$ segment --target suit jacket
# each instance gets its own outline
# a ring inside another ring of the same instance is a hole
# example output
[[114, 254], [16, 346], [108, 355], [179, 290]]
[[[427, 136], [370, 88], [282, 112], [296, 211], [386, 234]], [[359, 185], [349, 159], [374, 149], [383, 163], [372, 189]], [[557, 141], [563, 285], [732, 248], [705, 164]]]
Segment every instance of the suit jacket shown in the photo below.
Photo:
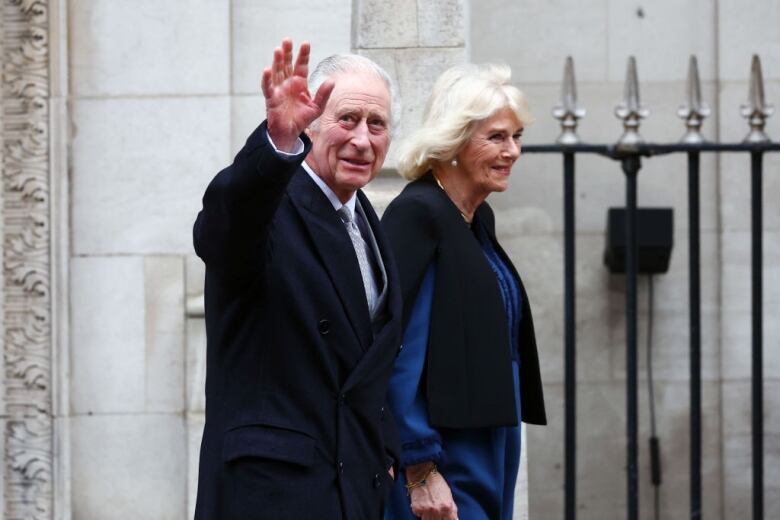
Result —
[[[429, 420], [432, 426], [462, 428], [516, 425], [519, 419], [516, 414], [509, 334], [505, 308], [496, 278], [482, 249], [456, 207], [430, 173], [409, 184], [384, 212], [382, 223], [393, 246], [400, 274], [404, 306], [404, 329], [427, 268], [431, 262], [437, 263], [426, 365], [426, 393]], [[521, 411], [524, 423], [547, 424], [535, 334], [529, 300], [521, 279], [507, 255], [496, 240], [493, 211], [485, 201], [475, 211], [473, 225], [483, 225], [495, 249], [512, 272], [520, 288], [522, 305], [519, 343]]]
[[195, 250], [206, 264], [205, 301], [207, 336], [206, 422], [201, 447], [196, 519], [379, 519], [389, 482], [388, 460], [398, 460], [397, 436], [392, 419], [385, 407], [385, 394], [401, 335], [401, 300], [396, 269], [372, 206], [360, 191], [357, 195], [378, 243], [389, 278], [384, 323], [372, 325], [357, 259], [346, 229], [329, 201], [300, 165], [312, 145], [304, 135], [305, 153], [290, 159], [279, 156], [268, 141], [265, 122], [249, 138], [230, 166], [220, 172], [208, 187], [194, 229]]

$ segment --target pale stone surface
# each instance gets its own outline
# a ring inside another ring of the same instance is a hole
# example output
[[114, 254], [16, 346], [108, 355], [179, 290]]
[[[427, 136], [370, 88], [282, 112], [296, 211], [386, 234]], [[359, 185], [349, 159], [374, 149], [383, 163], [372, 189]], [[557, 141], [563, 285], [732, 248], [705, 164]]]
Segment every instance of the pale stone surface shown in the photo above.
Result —
[[[186, 368], [185, 373], [186, 383], [185, 387], [186, 401], [186, 408], [188, 412], [204, 412], [205, 406], [206, 347], [207, 347], [205, 320], [200, 316], [192, 316], [188, 315], [185, 323], [186, 331]], [[204, 285], [205, 267], [201, 259], [193, 255], [188, 255], [186, 259], [186, 294], [189, 299], [203, 296]]]
[[70, 2], [71, 45], [70, 62], [72, 93], [78, 96], [105, 96], [149, 94], [204, 94], [227, 93], [229, 86], [229, 70], [230, 0], [191, 0], [184, 9], [179, 1], [139, 0], [133, 2], [109, 0], [75, 0]]
[[401, 192], [407, 181], [393, 171], [383, 171], [362, 190], [371, 203], [378, 216], [381, 218], [384, 211], [391, 201]]
[[603, 36], [608, 40], [609, 81], [622, 81], [625, 77], [628, 57], [632, 55], [636, 57], [639, 67], [640, 79], [644, 81], [684, 81], [687, 76], [689, 55], [696, 55], [701, 78], [705, 80], [714, 79], [716, 71], [715, 33], [716, 5], [709, 0], [691, 0], [684, 2], [672, 0], [662, 0], [642, 4], [617, 0], [608, 0], [608, 33]]
[[[736, 518], [749, 518], [752, 507], [752, 466], [751, 435], [735, 435], [730, 437], [725, 437], [723, 449], [723, 466], [729, 470], [724, 472], [723, 518], [727, 519]], [[780, 480], [780, 451], [776, 448], [780, 443], [780, 434], [765, 434], [764, 439], [765, 454], [764, 459], [764, 518], [776, 518], [780, 516], [780, 488], [777, 484]]]
[[[591, 0], [585, 3], [575, 0], [561, 0], [556, 2], [554, 9], [546, 0], [529, 0], [521, 2], [507, 2], [503, 0], [487, 0], [476, 2], [472, 0], [470, 10], [470, 47], [471, 59], [475, 62], [506, 62], [513, 68], [515, 81], [521, 84], [553, 82], [557, 85], [561, 78], [565, 57], [572, 55], [577, 65], [578, 77], [581, 81], [602, 81], [607, 80], [609, 43], [606, 36], [608, 31], [608, 0]], [[541, 44], [550, 41], [553, 36], [555, 44]]]
[[186, 445], [182, 441], [186, 435], [183, 417], [179, 414], [132, 415], [113, 414], [109, 415], [75, 417], [72, 421], [72, 468], [73, 518], [122, 520], [143, 518], [165, 520], [181, 520], [186, 512]]
[[184, 408], [184, 372], [185, 368], [184, 325], [184, 285], [183, 258], [175, 256], [151, 256], [144, 259], [145, 289], [145, 310], [146, 410], [150, 412], [181, 412]]
[[195, 254], [190, 254], [185, 257], [185, 264], [186, 296], [188, 297], [202, 294], [204, 289], [205, 266], [202, 260]]
[[419, 33], [419, 47], [452, 47], [465, 45], [465, 3], [469, 0], [442, 0], [434, 2], [423, 0], [419, 0], [417, 4], [418, 27]]
[[186, 370], [186, 388], [187, 410], [201, 412], [205, 410], [206, 351], [207, 346], [205, 320], [195, 318], [191, 318], [186, 320], [187, 347]]
[[234, 0], [232, 8], [232, 93], [253, 94], [260, 92], [260, 80], [263, 69], [271, 65], [274, 48], [280, 45], [283, 37], [291, 36], [296, 50], [301, 41], [308, 40], [311, 44], [312, 50], [310, 62], [310, 69], [323, 58], [333, 54], [350, 52], [352, 28], [352, 3], [340, 0], [321, 0], [314, 2], [307, 0], [268, 0], [261, 2], [253, 0]]
[[[752, 308], [751, 298], [752, 282], [752, 233], [748, 231], [722, 232], [723, 245], [722, 249], [723, 263], [722, 283], [723, 299], [722, 308], [725, 313], [735, 311], [750, 312]], [[775, 261], [780, 255], [780, 232], [774, 231], [766, 231], [762, 234], [763, 244], [763, 285], [764, 289], [763, 302], [766, 311], [775, 308], [780, 302], [780, 265]]]
[[762, 60], [765, 79], [780, 79], [780, 33], [777, 29], [780, 18], [780, 2], [776, 0], [719, 0], [718, 5], [718, 42], [720, 62], [719, 69], [721, 77], [726, 80], [741, 80], [747, 77], [752, 54], [758, 54]]
[[197, 493], [198, 473], [199, 456], [202, 436], [205, 423], [205, 416], [201, 413], [188, 413], [187, 416], [187, 490], [187, 518], [193, 518], [194, 516]]
[[361, 50], [360, 54], [372, 59], [389, 72], [394, 78], [398, 85], [402, 106], [400, 131], [395, 136], [396, 145], [392, 146], [384, 167], [391, 168], [397, 167], [397, 145], [402, 139], [407, 137], [421, 124], [423, 111], [436, 78], [443, 72], [453, 66], [463, 63], [466, 59], [465, 48], [454, 47], [437, 49], [397, 49]]
[[[724, 437], [723, 454], [723, 466], [729, 470], [724, 473], [724, 518], [740, 518], [740, 511], [750, 511], [752, 496], [752, 455], [751, 382], [748, 380], [723, 382], [722, 387], [723, 400], [722, 415]], [[780, 504], [777, 498], [780, 493], [780, 400], [780, 382], [776, 372], [764, 381], [764, 482], [765, 518], [774, 518], [780, 515]]]
[[192, 251], [192, 225], [201, 206], [201, 198], [210, 179], [228, 163], [230, 131], [229, 124], [229, 105], [227, 96], [193, 98], [90, 100], [75, 101], [73, 108], [74, 131], [72, 200], [73, 208], [73, 249], [76, 254], [118, 254], [188, 253]]
[[231, 144], [230, 161], [239, 152], [244, 145], [247, 139], [251, 134], [264, 120], [266, 116], [264, 99], [261, 94], [255, 94], [253, 95], [239, 95], [231, 97]]
[[414, 47], [418, 45], [418, 17], [417, 0], [398, 0], [391, 2], [380, 0], [363, 0], [356, 3], [356, 22], [355, 47], [359, 49], [380, 48], [391, 48]]
[[[577, 398], [577, 519], [600, 520], [625, 516], [626, 506], [625, 465], [626, 461], [625, 388], [622, 382], [579, 383]], [[563, 425], [563, 385], [545, 385], [549, 425], [544, 427], [528, 426], [528, 433], [530, 518], [556, 518], [562, 514], [564, 495]], [[657, 425], [661, 448], [663, 479], [661, 491], [661, 518], [686, 517], [688, 504], [688, 416], [687, 383], [670, 383], [656, 386]], [[718, 419], [718, 389], [716, 383], [707, 383], [703, 389], [703, 486], [706, 491], [704, 503], [704, 518], [719, 518], [721, 507], [718, 489], [720, 477]], [[650, 514], [652, 501], [648, 447], [649, 429], [646, 386], [640, 389], [639, 444], [639, 473], [640, 506]]]
[[71, 406], [73, 414], [142, 412], [145, 408], [145, 369], [144, 264], [142, 257], [78, 257], [71, 259], [71, 301], [75, 303], [72, 308], [71, 375]]
[[[752, 260], [751, 233], [748, 231], [723, 233], [722, 304], [723, 319], [721, 329], [723, 350], [722, 375], [724, 379], [750, 378], [751, 372], [752, 328]], [[763, 233], [764, 246], [763, 251], [763, 358], [766, 377], [780, 377], [780, 351], [775, 347], [780, 341], [780, 321], [774, 318], [776, 309], [780, 303], [780, 265], [777, 261], [780, 256], [780, 232], [773, 231]]]

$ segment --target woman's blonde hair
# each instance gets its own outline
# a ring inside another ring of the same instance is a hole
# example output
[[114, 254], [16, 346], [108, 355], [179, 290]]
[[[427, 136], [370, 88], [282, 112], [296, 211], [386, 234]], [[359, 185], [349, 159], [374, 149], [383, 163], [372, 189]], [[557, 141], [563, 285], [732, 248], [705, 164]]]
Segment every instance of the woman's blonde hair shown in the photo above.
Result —
[[399, 173], [408, 180], [415, 180], [431, 168], [432, 162], [445, 162], [453, 159], [461, 147], [470, 137], [476, 124], [492, 116], [502, 109], [509, 107], [524, 126], [533, 122], [525, 95], [517, 88], [509, 84], [511, 73], [509, 66], [501, 64], [487, 64], [481, 65], [465, 64], [448, 69], [437, 79], [425, 110], [422, 127], [409, 136], [402, 142], [399, 152]]

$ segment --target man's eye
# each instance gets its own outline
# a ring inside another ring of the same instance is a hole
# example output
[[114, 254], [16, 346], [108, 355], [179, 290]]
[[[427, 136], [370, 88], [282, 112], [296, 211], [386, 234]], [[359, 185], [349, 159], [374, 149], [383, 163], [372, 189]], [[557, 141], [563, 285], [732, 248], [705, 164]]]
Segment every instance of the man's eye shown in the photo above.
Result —
[[354, 117], [348, 114], [343, 114], [345, 115], [340, 116], [339, 120], [343, 122], [352, 122], [354, 121]]

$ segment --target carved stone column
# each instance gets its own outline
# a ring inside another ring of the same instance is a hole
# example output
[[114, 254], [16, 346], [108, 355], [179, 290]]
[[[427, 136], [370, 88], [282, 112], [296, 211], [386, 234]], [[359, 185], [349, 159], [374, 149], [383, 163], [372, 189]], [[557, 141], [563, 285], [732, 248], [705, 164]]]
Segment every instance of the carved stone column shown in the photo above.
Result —
[[2, 249], [3, 253], [2, 288], [2, 332], [3, 366], [0, 390], [0, 410], [4, 427], [3, 516], [7, 520], [53, 518], [53, 467], [52, 372], [50, 207], [48, 2], [44, 0], [2, 0], [0, 16], [0, 42], [3, 66], [0, 119], [2, 146]]

